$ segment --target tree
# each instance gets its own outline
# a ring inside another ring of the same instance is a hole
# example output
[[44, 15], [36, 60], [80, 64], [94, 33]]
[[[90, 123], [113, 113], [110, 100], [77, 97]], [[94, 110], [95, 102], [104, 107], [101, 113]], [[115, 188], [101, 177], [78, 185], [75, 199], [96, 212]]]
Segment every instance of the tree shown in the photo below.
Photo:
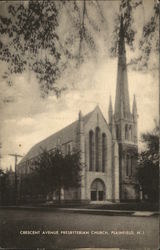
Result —
[[35, 171], [32, 172], [22, 177], [20, 184], [20, 197], [19, 197], [21, 202], [31, 202], [31, 201], [36, 199], [37, 197], [42, 195], [43, 197], [44, 191], [44, 190], [41, 184], [39, 177]]
[[[138, 46], [138, 56], [132, 58], [128, 64], [131, 65], [132, 69], [140, 71], [153, 70], [157, 69], [158, 62], [159, 44], [159, 24], [160, 8], [160, 4], [157, 0], [153, 3], [155, 4], [151, 3], [151, 7], [153, 8], [153, 13], [149, 20], [145, 22], [142, 28], [142, 33], [140, 38], [136, 41]], [[144, 16], [145, 15], [144, 10], [144, 0], [137, 0], [133, 1], [129, 0], [121, 0], [120, 5], [119, 14], [118, 12], [115, 18], [113, 33], [112, 46], [111, 44], [110, 52], [111, 56], [117, 56], [118, 46], [118, 37], [120, 25], [120, 18], [122, 14], [124, 21], [125, 39], [131, 50], [135, 50], [135, 40], [137, 32], [135, 28], [136, 20], [134, 20], [134, 15], [139, 6], [142, 8], [141, 14]], [[153, 57], [157, 60], [152, 61]]]
[[113, 39], [111, 48], [110, 49], [111, 56], [117, 56], [118, 52], [118, 47], [119, 33], [121, 16], [123, 17], [123, 21], [124, 29], [125, 33], [124, 34], [126, 41], [126, 42], [130, 47], [133, 51], [133, 46], [136, 32], [133, 26], [134, 26], [133, 12], [138, 6], [142, 4], [142, 1], [132, 1], [132, 2], [129, 0], [121, 0], [120, 5], [119, 12], [116, 16], [114, 22]]
[[47, 196], [48, 194], [52, 194], [57, 190], [59, 203], [61, 200], [61, 189], [77, 188], [80, 186], [80, 182], [81, 178], [80, 175], [81, 167], [80, 160], [78, 151], [71, 154], [65, 155], [58, 149], [51, 153], [45, 150], [42, 153], [34, 163], [35, 166], [31, 173], [25, 177], [22, 181], [21, 185], [21, 193], [24, 195], [31, 195], [29, 196], [40, 194]]
[[150, 63], [152, 53], [153, 51], [155, 55], [158, 55], [160, 51], [159, 37], [160, 27], [159, 29], [160, 21], [160, 1], [158, 4], [158, 1], [155, 1], [153, 8], [153, 14], [148, 22], [144, 25], [143, 29], [142, 36], [139, 42], [139, 48], [142, 52], [140, 56], [135, 62], [135, 63], [140, 62], [140, 66], [142, 69], [146, 69], [150, 68], [153, 69], [155, 68], [159, 70], [159, 67], [157, 67], [158, 63], [159, 62], [152, 62]]
[[[27, 70], [35, 73], [39, 81], [42, 97], [52, 92], [58, 96], [62, 91], [66, 89], [69, 85], [60, 86], [57, 81], [64, 71], [70, 67], [79, 67], [84, 61], [90, 57], [96, 56], [98, 49], [98, 43], [101, 31], [106, 45], [106, 50], [109, 48], [111, 56], [116, 55], [117, 50], [119, 23], [120, 16], [123, 15], [125, 30], [125, 36], [127, 44], [133, 49], [136, 31], [133, 25], [137, 22], [134, 19], [134, 12], [141, 6], [143, 6], [143, 0], [122, 0], [118, 3], [120, 8], [115, 18], [113, 30], [109, 30], [109, 23], [105, 15], [105, 2], [96, 0], [94, 1], [65, 1], [67, 0], [59, 1], [33, 1], [29, 0], [23, 2], [19, 1], [13, 3], [9, 2], [1, 3], [2, 9], [0, 17], [0, 32], [1, 36], [0, 43], [0, 60], [5, 61], [8, 68], [5, 73], [4, 77], [10, 86], [12, 83], [10, 75], [14, 73], [21, 73]], [[159, 3], [155, 3], [153, 7], [155, 11], [150, 21], [144, 25], [142, 36], [139, 43], [141, 54], [139, 58], [134, 58], [130, 64], [134, 65], [143, 60], [143, 65], [148, 65], [149, 57], [151, 50], [153, 41], [156, 40], [156, 51], [159, 50], [158, 32]], [[113, 40], [110, 49], [108, 42], [108, 31], [113, 33]], [[63, 19], [66, 20], [64, 31], [64, 27]]]
[[[15, 203], [15, 186], [14, 179], [10, 179], [14, 177], [10, 175], [12, 173], [8, 171], [5, 172], [4, 170], [0, 169], [0, 204], [11, 204]], [[14, 173], [13, 174], [14, 176]]]
[[0, 170], [0, 200], [1, 204], [3, 204], [6, 190], [6, 176], [5, 172], [1, 169]]
[[158, 126], [151, 132], [150, 132], [142, 134], [142, 140], [145, 144], [146, 148], [139, 155], [139, 160], [138, 177], [140, 185], [141, 185], [144, 196], [147, 195], [149, 200], [152, 201], [158, 201], [159, 193], [159, 184], [158, 186], [159, 180], [159, 130]]
[[5, 78], [9, 78], [9, 75], [13, 73], [21, 73], [26, 70], [35, 72], [39, 80], [40, 86], [42, 93], [46, 93], [52, 89], [57, 95], [60, 90], [55, 85], [55, 80], [59, 72], [58, 65], [60, 58], [60, 54], [56, 45], [58, 38], [56, 31], [58, 24], [57, 18], [58, 12], [54, 1], [28, 1], [23, 3], [21, 2], [17, 2], [13, 4], [7, 3], [3, 4], [6, 8], [6, 15], [1, 14], [0, 19], [0, 31], [1, 35], [0, 46], [0, 60], [7, 62], [8, 66], [8, 70], [4, 76]]
[[[8, 80], [8, 84], [12, 85], [9, 75], [15, 73], [21, 73], [27, 70], [35, 73], [39, 81], [41, 90], [43, 95], [48, 94], [51, 90], [58, 96], [64, 88], [56, 85], [56, 80], [61, 74], [67, 66], [69, 61], [74, 59], [78, 62], [80, 62], [80, 58], [83, 57], [82, 48], [82, 43], [84, 42], [92, 48], [94, 48], [94, 40], [85, 24], [85, 16], [95, 28], [96, 26], [90, 18], [86, 8], [87, 2], [83, 0], [82, 4], [75, 1], [67, 2], [69, 1], [35, 1], [29, 0], [25, 2], [8, 3], [2, 4], [2, 8], [5, 6], [3, 13], [1, 11], [0, 20], [0, 31], [1, 35], [0, 46], [0, 60], [4, 61], [8, 64], [8, 68], [3, 77]], [[70, 31], [64, 42], [63, 37], [59, 38], [59, 29], [60, 16], [63, 20], [63, 14], [71, 18], [71, 26], [65, 28]], [[75, 42], [79, 38], [79, 44], [77, 52], [73, 54], [73, 47], [76, 47]], [[74, 14], [69, 11], [73, 8]]]

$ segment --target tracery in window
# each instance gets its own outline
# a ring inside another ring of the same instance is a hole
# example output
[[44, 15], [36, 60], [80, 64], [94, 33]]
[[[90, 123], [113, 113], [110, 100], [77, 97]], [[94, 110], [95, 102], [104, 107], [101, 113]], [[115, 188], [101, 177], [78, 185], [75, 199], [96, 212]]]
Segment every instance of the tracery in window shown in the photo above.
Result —
[[95, 154], [96, 160], [95, 161], [96, 167], [96, 171], [99, 171], [100, 167], [100, 131], [99, 127], [96, 128], [95, 139]]
[[94, 165], [93, 167], [94, 163], [94, 135], [93, 131], [90, 131], [89, 134], [89, 170], [92, 171], [94, 170]]
[[102, 172], [105, 172], [106, 164], [107, 149], [106, 136], [106, 135], [104, 132], [102, 135]]

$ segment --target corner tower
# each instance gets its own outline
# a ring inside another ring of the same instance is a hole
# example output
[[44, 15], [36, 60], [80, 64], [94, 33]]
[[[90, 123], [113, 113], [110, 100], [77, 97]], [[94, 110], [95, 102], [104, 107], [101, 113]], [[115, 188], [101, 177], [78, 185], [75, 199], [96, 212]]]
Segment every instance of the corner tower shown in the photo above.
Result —
[[136, 180], [137, 156], [138, 151], [137, 140], [137, 117], [138, 119], [136, 101], [135, 96], [133, 103], [133, 112], [131, 113], [130, 107], [130, 103], [128, 85], [127, 67], [126, 62], [125, 38], [123, 23], [123, 18], [121, 17], [120, 29], [119, 33], [118, 52], [118, 61], [117, 78], [116, 89], [115, 108], [113, 116], [115, 126], [116, 134], [116, 138], [118, 142], [119, 148], [119, 172], [120, 194], [120, 201], [127, 200], [134, 200], [139, 198], [138, 189], [138, 184]]

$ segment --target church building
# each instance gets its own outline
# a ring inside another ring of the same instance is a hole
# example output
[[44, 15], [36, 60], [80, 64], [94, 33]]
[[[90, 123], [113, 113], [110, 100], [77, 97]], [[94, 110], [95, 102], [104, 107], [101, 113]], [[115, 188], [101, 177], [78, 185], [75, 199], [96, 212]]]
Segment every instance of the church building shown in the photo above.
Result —
[[137, 120], [138, 116], [135, 95], [134, 98], [131, 113], [130, 106], [127, 75], [126, 56], [124, 36], [123, 21], [121, 20], [120, 32], [119, 33], [118, 56], [117, 81], [116, 89], [115, 106], [113, 111], [111, 97], [109, 101], [108, 116], [109, 118], [108, 123], [97, 105], [94, 110], [84, 116], [80, 110], [78, 120], [33, 146], [30, 150], [17, 166], [17, 175], [27, 174], [32, 163], [41, 152], [42, 148], [48, 151], [56, 150], [54, 149], [59, 146], [64, 154], [71, 153], [73, 149], [79, 149], [81, 156], [81, 162], [83, 167], [81, 175], [81, 186], [76, 190], [63, 190], [62, 195], [62, 199], [67, 200], [76, 200], [90, 202], [99, 202], [104, 201], [118, 202], [130, 200], [135, 200], [139, 199], [139, 186], [136, 178], [137, 160], [138, 147], [137, 142]]

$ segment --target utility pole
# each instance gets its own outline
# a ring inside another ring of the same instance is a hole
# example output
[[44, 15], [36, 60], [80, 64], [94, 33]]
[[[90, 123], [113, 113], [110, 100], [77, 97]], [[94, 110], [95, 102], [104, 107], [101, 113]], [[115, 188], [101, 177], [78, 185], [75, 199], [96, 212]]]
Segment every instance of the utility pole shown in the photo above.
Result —
[[0, 170], [1, 168], [1, 161], [2, 155], [1, 151], [2, 147], [2, 143], [0, 141]]
[[24, 157], [22, 155], [16, 154], [8, 154], [11, 156], [15, 157], [15, 171], [16, 173], [16, 169], [18, 158], [19, 157]]
[[17, 181], [18, 183], [17, 176], [17, 162], [19, 157], [24, 157], [22, 155], [16, 154], [8, 154], [11, 156], [15, 158], [15, 205], [17, 202]]

